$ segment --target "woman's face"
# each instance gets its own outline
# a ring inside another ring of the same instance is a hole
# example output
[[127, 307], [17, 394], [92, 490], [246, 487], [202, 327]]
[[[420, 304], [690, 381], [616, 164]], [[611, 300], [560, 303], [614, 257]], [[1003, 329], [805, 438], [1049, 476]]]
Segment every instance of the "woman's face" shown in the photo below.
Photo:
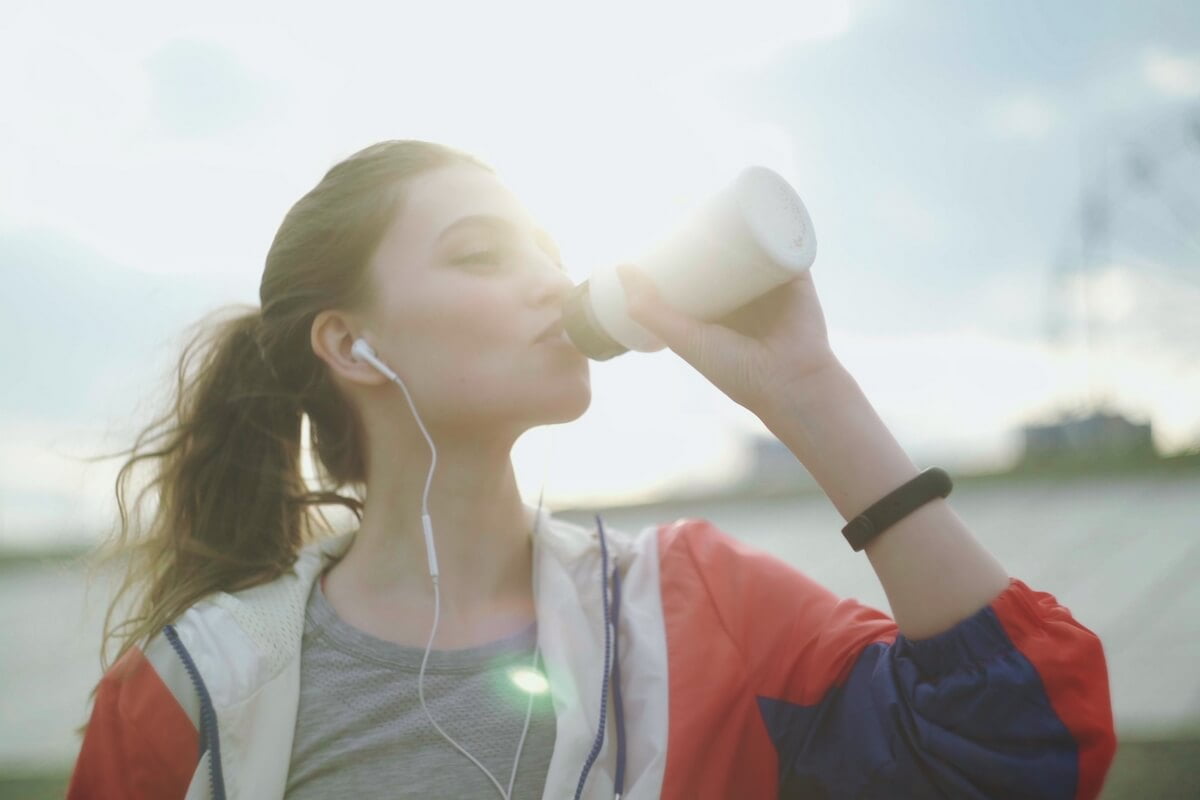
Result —
[[569, 421], [581, 415], [590, 403], [589, 362], [558, 332], [546, 338], [541, 335], [559, 322], [563, 300], [573, 284], [560, 263], [555, 244], [496, 176], [473, 165], [455, 165], [424, 173], [406, 184], [402, 206], [369, 265], [376, 293], [364, 319], [376, 352], [404, 380], [426, 424], [470, 434], [501, 427], [515, 434], [536, 425]]

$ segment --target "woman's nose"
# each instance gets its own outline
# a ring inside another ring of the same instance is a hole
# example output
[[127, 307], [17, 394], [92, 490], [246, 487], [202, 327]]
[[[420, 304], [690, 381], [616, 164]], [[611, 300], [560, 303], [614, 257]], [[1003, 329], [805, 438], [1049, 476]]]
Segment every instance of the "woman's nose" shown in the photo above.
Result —
[[534, 283], [535, 300], [539, 305], [545, 303], [554, 303], [561, 304], [574, 286], [573, 281], [562, 266], [552, 259], [543, 258], [536, 272]]

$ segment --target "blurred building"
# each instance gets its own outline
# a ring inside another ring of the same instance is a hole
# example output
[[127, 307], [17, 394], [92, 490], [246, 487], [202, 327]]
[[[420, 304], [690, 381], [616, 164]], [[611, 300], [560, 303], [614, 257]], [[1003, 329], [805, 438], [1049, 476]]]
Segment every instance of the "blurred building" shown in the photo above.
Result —
[[795, 456], [784, 444], [774, 437], [756, 436], [747, 442], [748, 453], [747, 466], [741, 476], [727, 487], [730, 493], [749, 495], [777, 495], [809, 490], [817, 487], [816, 482]]
[[1049, 424], [1026, 425], [1022, 428], [1023, 450], [1018, 465], [1023, 466], [1068, 462], [1073, 463], [1110, 463], [1158, 459], [1159, 455], [1153, 442], [1152, 427], [1150, 423], [1134, 423], [1120, 414], [1101, 411], [1095, 411], [1083, 416], [1065, 416]]

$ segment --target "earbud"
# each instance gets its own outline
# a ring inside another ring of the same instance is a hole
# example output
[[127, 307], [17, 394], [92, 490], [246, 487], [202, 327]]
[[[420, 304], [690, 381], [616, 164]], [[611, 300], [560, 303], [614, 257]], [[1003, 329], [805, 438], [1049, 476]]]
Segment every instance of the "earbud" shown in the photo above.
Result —
[[352, 346], [352, 353], [357, 360], [367, 362], [384, 375], [393, 381], [399, 381], [398, 376], [377, 357], [372, 347], [363, 338], [357, 338]]
[[376, 356], [372, 348], [363, 338], [357, 338], [353, 344], [352, 349], [352, 353], [356, 359], [366, 361]]

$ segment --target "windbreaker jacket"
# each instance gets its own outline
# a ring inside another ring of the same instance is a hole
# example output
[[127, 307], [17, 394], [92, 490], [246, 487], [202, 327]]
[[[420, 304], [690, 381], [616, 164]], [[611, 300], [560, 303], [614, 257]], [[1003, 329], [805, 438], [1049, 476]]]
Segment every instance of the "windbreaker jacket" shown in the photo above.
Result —
[[[909, 641], [883, 612], [835, 595], [782, 561], [742, 544], [703, 520], [682, 520], [627, 535], [602, 525], [590, 531], [541, 512], [534, 540], [534, 585], [539, 639], [558, 723], [543, 798], [655, 798], [1088, 798], [1097, 796], [1115, 748], [1107, 674], [1101, 642], [1052, 597], [1015, 579], [989, 606], [936, 637]], [[233, 594], [219, 593], [196, 604], [143, 648], [131, 649], [103, 676], [67, 798], [272, 800], [284, 796], [298, 706], [301, 644], [307, 596], [321, 571], [349, 545], [353, 533], [305, 547], [291, 572], [268, 584]]]

